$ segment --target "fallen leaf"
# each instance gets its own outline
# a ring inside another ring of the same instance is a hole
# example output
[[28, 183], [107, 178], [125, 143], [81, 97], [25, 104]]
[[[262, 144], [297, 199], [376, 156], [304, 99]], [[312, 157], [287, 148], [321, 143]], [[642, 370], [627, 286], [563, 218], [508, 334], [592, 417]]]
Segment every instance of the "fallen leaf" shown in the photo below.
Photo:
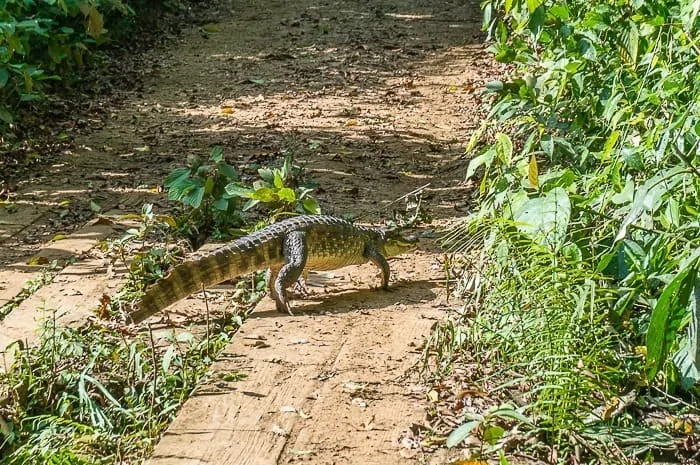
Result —
[[272, 432], [275, 434], [282, 436], [287, 436], [288, 433], [283, 428], [276, 424], [273, 424], [272, 427]]
[[49, 259], [47, 257], [41, 256], [31, 257], [27, 262], [26, 261], [27, 265], [35, 266], [40, 265], [46, 265], [49, 263]]
[[358, 121], [354, 119], [353, 119], [346, 121], [344, 125], [345, 127], [349, 127], [358, 125]]
[[234, 110], [232, 107], [228, 106], [224, 107], [222, 107], [221, 112], [223, 114], [231, 114], [235, 111]]
[[439, 400], [439, 394], [437, 390], [431, 389], [427, 394], [428, 399], [432, 402], [436, 404]]
[[203, 25], [203, 30], [210, 33], [217, 33], [221, 32], [220, 28], [214, 25], [209, 24], [204, 26]]
[[67, 238], [68, 236], [65, 234], [58, 233], [60, 234], [56, 234], [52, 239], [52, 241], [59, 241]]

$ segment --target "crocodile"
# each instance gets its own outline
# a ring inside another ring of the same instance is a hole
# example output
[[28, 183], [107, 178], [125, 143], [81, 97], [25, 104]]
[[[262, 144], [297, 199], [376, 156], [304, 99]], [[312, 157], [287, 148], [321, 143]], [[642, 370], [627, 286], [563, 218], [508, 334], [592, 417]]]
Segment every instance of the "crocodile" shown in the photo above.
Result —
[[267, 269], [266, 285], [278, 311], [292, 313], [286, 289], [295, 283], [306, 270], [326, 271], [350, 265], [371, 262], [381, 269], [381, 288], [388, 289], [390, 270], [387, 258], [410, 251], [417, 246], [417, 239], [403, 236], [395, 231], [356, 225], [341, 218], [322, 215], [301, 215], [282, 220], [207, 253], [197, 254], [175, 267], [168, 276], [151, 287], [142, 298], [130, 316], [134, 323], [141, 322], [149, 316], [190, 295], [212, 285], [255, 271]]

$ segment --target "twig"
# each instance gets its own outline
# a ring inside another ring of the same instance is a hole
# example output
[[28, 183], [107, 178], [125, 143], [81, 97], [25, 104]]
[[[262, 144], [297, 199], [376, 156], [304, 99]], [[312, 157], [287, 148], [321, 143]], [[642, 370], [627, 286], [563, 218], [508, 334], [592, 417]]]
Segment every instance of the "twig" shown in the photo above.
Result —
[[156, 396], [156, 389], [158, 376], [157, 373], [157, 368], [156, 349], [154, 340], [153, 335], [152, 327], [149, 322], [148, 327], [149, 338], [151, 347], [152, 362], [153, 368], [153, 376], [152, 395], [150, 405], [150, 409], [148, 419], [154, 419], [153, 413], [155, 404]]
[[[428, 183], [407, 193], [399, 197], [385, 205], [374, 211], [379, 212], [386, 209], [396, 203], [406, 198], [419, 193], [431, 185], [431, 183]], [[360, 219], [366, 216], [366, 213], [358, 216], [354, 219]]]
[[206, 316], [206, 356], [208, 360], [209, 358], [210, 336], [210, 314], [207, 295], [203, 283], [201, 288], [204, 297]]

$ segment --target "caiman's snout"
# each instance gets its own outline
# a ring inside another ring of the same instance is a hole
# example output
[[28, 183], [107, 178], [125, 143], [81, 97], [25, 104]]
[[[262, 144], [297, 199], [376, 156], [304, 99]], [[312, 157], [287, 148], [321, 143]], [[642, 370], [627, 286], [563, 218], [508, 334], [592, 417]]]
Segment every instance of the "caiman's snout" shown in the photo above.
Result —
[[387, 256], [390, 257], [409, 252], [415, 249], [418, 245], [419, 241], [418, 237], [414, 235], [406, 236], [396, 233], [390, 233], [387, 238], [386, 243], [384, 248]]

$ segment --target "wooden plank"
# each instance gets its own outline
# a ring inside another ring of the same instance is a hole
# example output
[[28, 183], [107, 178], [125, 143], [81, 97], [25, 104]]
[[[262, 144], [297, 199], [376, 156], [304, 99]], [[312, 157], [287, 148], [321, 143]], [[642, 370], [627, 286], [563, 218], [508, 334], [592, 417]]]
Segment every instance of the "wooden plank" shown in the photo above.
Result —
[[[104, 259], [91, 257], [77, 262], [64, 268], [51, 282], [26, 299], [0, 322], [0, 358], [4, 358], [4, 364], [0, 365], [0, 370], [11, 363], [14, 343], [22, 340], [26, 346], [36, 342], [43, 321], [48, 318], [52, 318], [55, 312], [57, 325], [79, 325], [98, 308], [103, 294], [110, 294], [116, 289], [117, 281], [110, 281]], [[37, 254], [51, 259], [83, 256], [100, 241], [106, 238], [120, 225], [104, 224], [93, 221], [66, 239], [48, 244]], [[18, 273], [8, 284], [3, 295], [18, 294], [28, 279], [39, 277], [40, 271]], [[18, 270], [37, 269], [22, 264], [17, 264], [13, 267]], [[7, 276], [7, 269], [2, 276]]]

